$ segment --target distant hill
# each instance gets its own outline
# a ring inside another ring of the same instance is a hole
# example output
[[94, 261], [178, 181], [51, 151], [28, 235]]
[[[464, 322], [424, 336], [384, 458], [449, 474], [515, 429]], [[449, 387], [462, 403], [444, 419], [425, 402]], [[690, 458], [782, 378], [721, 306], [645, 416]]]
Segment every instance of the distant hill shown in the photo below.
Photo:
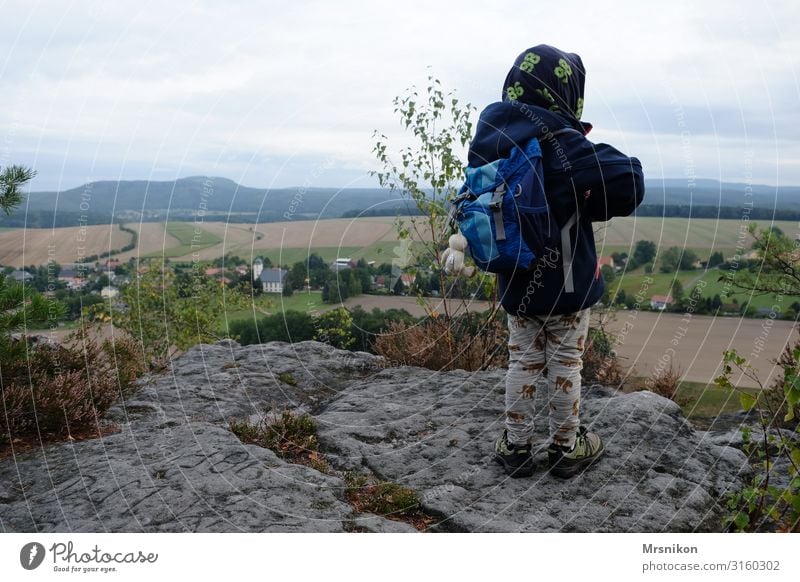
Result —
[[123, 220], [163, 221], [168, 220], [192, 220], [199, 212], [218, 220], [228, 220], [244, 222], [264, 222], [290, 219], [334, 218], [354, 209], [374, 209], [404, 207], [403, 202], [382, 189], [287, 188], [281, 189], [265, 189], [243, 186], [227, 178], [194, 176], [171, 181], [99, 181], [61, 192], [30, 192], [27, 208], [29, 215], [38, 216], [49, 215], [52, 221], [53, 212], [72, 217], [84, 214], [93, 222], [105, 222]]
[[800, 211], [800, 186], [777, 187], [761, 185], [749, 185], [742, 183], [730, 183], [707, 179], [697, 179], [690, 185], [686, 179], [665, 179], [661, 180], [646, 180], [646, 194], [645, 203], [649, 205], [674, 206], [694, 205], [724, 207], [741, 207], [751, 200], [755, 208]]
[[[320, 219], [362, 215], [391, 215], [410, 212], [410, 208], [398, 196], [377, 188], [352, 189], [316, 188], [301, 188], [265, 189], [242, 186], [227, 178], [194, 176], [171, 181], [99, 181], [61, 192], [31, 192], [27, 204], [12, 216], [0, 218], [0, 226], [74, 226], [81, 223], [100, 224], [115, 221], [140, 221], [193, 220], [200, 212], [206, 220], [222, 220], [230, 222], [267, 222], [291, 219]], [[685, 179], [648, 180], [645, 202], [648, 206], [647, 214], [660, 213], [659, 207], [713, 206], [740, 207], [750, 198], [745, 198], [746, 184], [722, 183], [712, 180], [697, 180], [690, 189]], [[800, 211], [800, 187], [784, 187], [752, 186], [752, 200], [755, 208]]]

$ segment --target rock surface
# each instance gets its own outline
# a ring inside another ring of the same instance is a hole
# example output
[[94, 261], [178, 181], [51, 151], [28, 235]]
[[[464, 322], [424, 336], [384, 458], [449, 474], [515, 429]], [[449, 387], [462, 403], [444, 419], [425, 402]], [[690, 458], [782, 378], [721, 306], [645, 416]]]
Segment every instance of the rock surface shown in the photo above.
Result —
[[[242, 347], [230, 341], [197, 346], [175, 361], [170, 373], [149, 378], [134, 397], [112, 409], [109, 416], [122, 430], [99, 439], [57, 444], [0, 461], [0, 532], [307, 531], [320, 532], [359, 531], [392, 532], [416, 531], [410, 524], [356, 511], [346, 498], [342, 471], [368, 472], [416, 490], [437, 531], [526, 532], [579, 531], [714, 531], [720, 529], [721, 495], [740, 486], [748, 465], [742, 452], [693, 430], [675, 403], [647, 392], [619, 395], [597, 385], [585, 390], [582, 417], [606, 442], [606, 457], [582, 475], [564, 482], [547, 474], [545, 449], [537, 451], [538, 469], [530, 479], [510, 479], [492, 459], [493, 444], [502, 429], [503, 370], [476, 373], [431, 371], [412, 367], [386, 368], [382, 360], [369, 354], [341, 351], [316, 342], [279, 343]], [[322, 451], [337, 472], [328, 474], [281, 459], [270, 450], [241, 443], [227, 427], [228, 420], [261, 416], [265, 408], [309, 411], [317, 420]], [[538, 422], [540, 444], [546, 446], [546, 418]]]

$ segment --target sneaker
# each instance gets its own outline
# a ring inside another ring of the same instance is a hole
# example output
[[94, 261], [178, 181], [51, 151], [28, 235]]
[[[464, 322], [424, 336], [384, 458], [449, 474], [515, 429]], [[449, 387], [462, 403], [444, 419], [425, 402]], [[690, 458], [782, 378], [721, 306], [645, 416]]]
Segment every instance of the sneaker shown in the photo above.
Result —
[[561, 478], [569, 478], [586, 469], [602, 456], [604, 449], [600, 436], [595, 433], [587, 431], [582, 425], [578, 430], [575, 443], [571, 450], [553, 443], [548, 449], [548, 456], [551, 474]]
[[523, 445], [515, 445], [508, 443], [507, 436], [505, 429], [500, 439], [496, 442], [494, 459], [503, 466], [507, 474], [513, 477], [529, 477], [533, 474], [534, 466], [530, 443]]

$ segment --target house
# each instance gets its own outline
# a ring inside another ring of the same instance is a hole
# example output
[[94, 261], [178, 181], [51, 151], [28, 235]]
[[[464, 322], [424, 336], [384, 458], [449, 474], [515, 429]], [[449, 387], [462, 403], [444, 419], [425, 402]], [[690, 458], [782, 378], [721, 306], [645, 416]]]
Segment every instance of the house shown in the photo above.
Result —
[[74, 267], [62, 267], [58, 275], [57, 279], [65, 283], [68, 289], [79, 289], [83, 287], [87, 284], [86, 269], [82, 266], [75, 265], [78, 269]]
[[777, 311], [772, 308], [768, 307], [761, 307], [756, 309], [756, 317], [766, 317], [774, 319], [775, 318], [781, 318], [783, 314], [781, 311]]
[[416, 276], [412, 274], [408, 274], [404, 273], [405, 274], [401, 274], [400, 278], [402, 282], [405, 287], [411, 287], [414, 283], [416, 279]]
[[650, 301], [650, 305], [653, 310], [663, 311], [670, 305], [674, 304], [674, 299], [669, 295], [653, 295]]
[[342, 269], [350, 269], [355, 267], [355, 263], [349, 258], [337, 258], [331, 265], [331, 269], [335, 272]]
[[259, 280], [261, 281], [263, 293], [282, 293], [286, 276], [289, 272], [285, 269], [273, 268], [267, 270], [263, 270], [260, 274]]
[[18, 282], [24, 283], [29, 282], [34, 278], [33, 275], [25, 271], [17, 270], [13, 270], [8, 276]]
[[249, 270], [247, 265], [243, 264], [236, 266], [235, 271], [236, 273], [241, 276], [247, 275], [247, 274]]
[[616, 269], [615, 261], [614, 261], [613, 257], [609, 256], [598, 257], [598, 268], [601, 268], [603, 266], [608, 266], [612, 269]]
[[220, 275], [224, 272], [222, 268], [214, 267], [209, 267], [205, 269], [205, 275], [211, 277], [215, 277]]
[[114, 298], [119, 295], [119, 291], [117, 287], [111, 286], [106, 286], [101, 289], [100, 293], [101, 297], [106, 298]]

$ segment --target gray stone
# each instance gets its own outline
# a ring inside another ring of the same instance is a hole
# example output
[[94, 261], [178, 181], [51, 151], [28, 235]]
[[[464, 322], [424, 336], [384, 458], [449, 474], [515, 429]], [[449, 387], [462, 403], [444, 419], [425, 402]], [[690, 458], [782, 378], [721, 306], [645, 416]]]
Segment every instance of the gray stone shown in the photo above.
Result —
[[[619, 394], [598, 385], [586, 389], [582, 419], [603, 437], [607, 451], [602, 461], [579, 477], [566, 481], [551, 477], [546, 470], [546, 419], [542, 416], [537, 427], [537, 470], [530, 479], [510, 479], [492, 459], [493, 443], [502, 430], [503, 370], [480, 372], [437, 372], [413, 367], [389, 368], [375, 355], [337, 350], [318, 342], [279, 343], [242, 347], [228, 340], [216, 345], [198, 345], [176, 360], [168, 373], [143, 379], [138, 393], [112, 409], [108, 417], [122, 429], [101, 439], [56, 444], [0, 461], [0, 532], [34, 532], [331, 531], [415, 532], [411, 525], [355, 511], [345, 498], [342, 471], [368, 472], [416, 490], [437, 531], [532, 532], [565, 531], [712, 531], [720, 528], [720, 496], [740, 486], [749, 467], [742, 452], [693, 429], [673, 402], [650, 393]], [[283, 460], [270, 450], [242, 443], [228, 429], [229, 420], [253, 418], [286, 408], [312, 413], [318, 423], [321, 448], [336, 470], [332, 475]]]

